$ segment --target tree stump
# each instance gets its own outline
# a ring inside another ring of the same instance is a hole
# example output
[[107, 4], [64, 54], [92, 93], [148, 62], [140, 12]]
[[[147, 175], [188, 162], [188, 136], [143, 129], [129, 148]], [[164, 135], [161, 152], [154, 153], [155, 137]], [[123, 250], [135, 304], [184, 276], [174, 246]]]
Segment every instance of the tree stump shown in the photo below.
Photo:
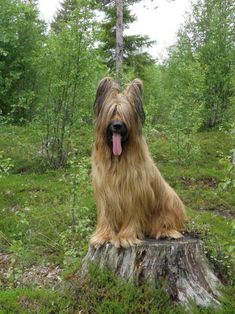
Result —
[[201, 249], [200, 239], [186, 237], [178, 240], [158, 240], [146, 239], [136, 246], [128, 248], [117, 248], [108, 243], [101, 247], [97, 248], [90, 246], [89, 250], [84, 260], [81, 271], [82, 277], [87, 274], [90, 262], [94, 262], [98, 264], [101, 269], [108, 268], [127, 281], [133, 281], [135, 284], [140, 285], [147, 282], [156, 287], [162, 282], [162, 280], [166, 282], [166, 289], [173, 299], [173, 300], [189, 306], [191, 299], [199, 306], [205, 307], [210, 305], [215, 306], [219, 305], [218, 297], [221, 295], [217, 289], [221, 281], [214, 275], [209, 266], [205, 256]]

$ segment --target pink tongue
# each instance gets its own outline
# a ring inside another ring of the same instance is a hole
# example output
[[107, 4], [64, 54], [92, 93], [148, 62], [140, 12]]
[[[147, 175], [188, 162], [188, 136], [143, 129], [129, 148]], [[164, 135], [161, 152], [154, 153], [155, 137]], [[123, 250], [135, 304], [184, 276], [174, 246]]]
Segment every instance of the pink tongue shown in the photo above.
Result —
[[113, 133], [112, 139], [113, 145], [113, 154], [116, 156], [120, 156], [122, 152], [121, 139], [121, 135], [116, 133]]

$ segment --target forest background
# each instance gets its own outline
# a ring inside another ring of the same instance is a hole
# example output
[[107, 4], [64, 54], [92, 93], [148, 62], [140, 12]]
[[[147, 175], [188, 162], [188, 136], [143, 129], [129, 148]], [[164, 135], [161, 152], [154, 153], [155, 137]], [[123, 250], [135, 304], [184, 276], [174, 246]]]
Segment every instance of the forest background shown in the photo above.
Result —
[[[185, 311], [180, 307], [174, 305], [161, 288], [153, 292], [149, 287], [139, 289], [119, 281], [110, 274], [101, 274], [96, 270], [92, 270], [89, 280], [81, 286], [74, 278], [81, 259], [87, 251], [89, 237], [95, 225], [96, 213], [89, 176], [91, 151], [93, 139], [93, 103], [98, 81], [105, 76], [115, 76], [115, 35], [116, 15], [115, 0], [64, 0], [54, 18], [49, 29], [39, 14], [37, 0], [0, 0], [0, 188], [0, 284], [6, 290], [0, 293], [0, 310], [4, 313], [51, 312], [72, 313], [78, 309], [87, 313], [162, 313], [167, 308], [175, 313]], [[123, 86], [138, 76], [144, 83], [144, 99], [146, 116], [145, 133], [153, 157], [163, 174], [184, 200], [190, 218], [188, 228], [203, 238], [204, 249], [215, 271], [225, 285], [222, 313], [232, 313], [233, 306], [232, 289], [234, 277], [235, 191], [235, 98], [234, 94], [235, 82], [235, 5], [233, 0], [195, 0], [178, 34], [176, 43], [169, 48], [167, 57], [161, 63], [150, 55], [147, 48], [154, 44], [147, 35], [124, 35], [124, 59], [122, 77]], [[124, 27], [128, 28], [136, 19], [132, 12], [132, 5], [142, 0], [124, 1]], [[67, 281], [76, 285], [72, 292]]]

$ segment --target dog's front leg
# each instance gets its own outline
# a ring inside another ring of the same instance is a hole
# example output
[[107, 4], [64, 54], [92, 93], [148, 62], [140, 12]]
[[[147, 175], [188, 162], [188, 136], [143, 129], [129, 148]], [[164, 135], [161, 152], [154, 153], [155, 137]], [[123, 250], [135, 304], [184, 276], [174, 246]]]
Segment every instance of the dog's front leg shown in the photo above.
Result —
[[133, 218], [128, 220], [127, 220], [125, 224], [121, 227], [120, 231], [111, 238], [110, 242], [116, 247], [123, 247], [125, 248], [136, 245], [140, 243], [142, 238], [143, 238], [143, 235], [140, 230], [141, 230], [138, 222], [136, 222]]
[[103, 245], [107, 242], [109, 242], [111, 237], [110, 234], [111, 233], [108, 227], [104, 228], [97, 226], [95, 233], [92, 236], [90, 240], [90, 245], [97, 247], [99, 247]]
[[96, 247], [99, 247], [110, 241], [115, 235], [115, 234], [112, 230], [110, 224], [107, 219], [105, 214], [105, 210], [100, 210], [98, 214], [98, 221], [95, 233], [92, 236], [90, 240], [90, 245], [92, 245]]

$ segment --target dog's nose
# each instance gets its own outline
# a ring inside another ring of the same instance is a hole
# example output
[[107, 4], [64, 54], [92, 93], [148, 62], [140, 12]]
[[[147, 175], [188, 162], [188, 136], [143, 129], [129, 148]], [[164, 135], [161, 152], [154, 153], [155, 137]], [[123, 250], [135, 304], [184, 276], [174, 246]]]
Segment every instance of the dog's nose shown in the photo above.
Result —
[[115, 132], [116, 131], [120, 131], [123, 125], [123, 123], [119, 121], [114, 121], [112, 124], [112, 126]]

